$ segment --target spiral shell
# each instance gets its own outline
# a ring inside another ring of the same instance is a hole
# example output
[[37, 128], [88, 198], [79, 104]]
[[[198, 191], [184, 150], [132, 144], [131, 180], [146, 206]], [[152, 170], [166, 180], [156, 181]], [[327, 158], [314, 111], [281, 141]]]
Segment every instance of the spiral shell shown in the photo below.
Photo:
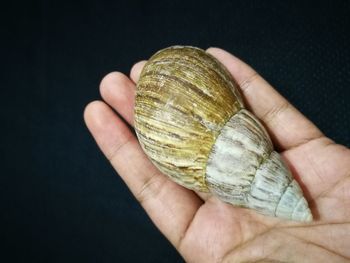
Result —
[[273, 150], [273, 146], [267, 132], [256, 117], [245, 108], [236, 84], [224, 66], [212, 56], [199, 48], [184, 46], [174, 46], [162, 50], [153, 55], [144, 67], [138, 81], [135, 103], [135, 130], [142, 148], [157, 168], [177, 183], [192, 190], [212, 193], [224, 201], [235, 205], [254, 209], [263, 214], [299, 221], [312, 221], [312, 216], [298, 183], [293, 179], [289, 170], [278, 153]]

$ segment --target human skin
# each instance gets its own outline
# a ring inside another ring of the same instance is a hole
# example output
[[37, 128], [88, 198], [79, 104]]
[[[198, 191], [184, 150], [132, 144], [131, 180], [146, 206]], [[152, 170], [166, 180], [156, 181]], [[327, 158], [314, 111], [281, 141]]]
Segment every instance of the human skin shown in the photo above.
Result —
[[344, 146], [337, 144], [327, 137], [248, 65], [222, 49], [210, 47], [207, 51], [223, 63], [238, 83], [247, 106], [262, 122], [270, 134], [275, 146], [291, 169], [294, 177], [300, 183], [315, 220], [311, 223], [292, 222], [261, 215], [251, 210], [236, 207], [222, 202], [213, 196], [194, 192], [177, 185], [160, 172], [150, 161], [143, 152], [136, 138], [126, 123], [133, 126], [134, 118], [133, 112], [136, 84], [145, 61], [137, 62], [131, 70], [130, 78], [119, 72], [113, 72], [104, 77], [100, 85], [100, 90], [103, 101], [94, 101], [87, 105], [84, 114], [86, 124], [100, 148], [158, 228], [169, 240], [187, 262], [350, 262], [350, 150]]

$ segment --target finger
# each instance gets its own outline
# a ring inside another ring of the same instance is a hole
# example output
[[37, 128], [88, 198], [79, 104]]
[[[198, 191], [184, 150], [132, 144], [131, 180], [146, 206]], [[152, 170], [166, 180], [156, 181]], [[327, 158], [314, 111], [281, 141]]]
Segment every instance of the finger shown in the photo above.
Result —
[[133, 125], [134, 119], [134, 113], [133, 106], [134, 108], [135, 89], [135, 85], [128, 77], [123, 74], [119, 72], [112, 72], [105, 76], [102, 80], [100, 84], [100, 92], [103, 99], [113, 108], [131, 125]]
[[[133, 111], [135, 92], [135, 85], [128, 77], [123, 74], [119, 72], [112, 72], [105, 76], [101, 82], [100, 86], [100, 90], [102, 98], [122, 116], [129, 124], [133, 126], [134, 116]], [[137, 78], [140, 73], [145, 62], [138, 63], [133, 67], [134, 77]], [[204, 201], [208, 199], [208, 194], [204, 193], [195, 193]]]
[[220, 62], [224, 64], [240, 87], [246, 101], [249, 107], [256, 116], [261, 119], [269, 131], [272, 138], [277, 146], [282, 150], [290, 149], [316, 138], [323, 136], [320, 130], [284, 98], [259, 75], [253, 69], [243, 62], [229, 53], [219, 48], [210, 48], [206, 51], [216, 57]]
[[199, 198], [205, 202], [211, 198], [214, 196], [209, 192], [204, 192], [194, 191]]
[[142, 70], [147, 61], [143, 60], [144, 61], [141, 61], [135, 64], [134, 65], [131, 70], [130, 75], [130, 77], [134, 83], [137, 83], [138, 80]]
[[157, 170], [146, 157], [136, 139], [128, 128], [120, 118], [103, 102], [97, 101], [91, 103], [86, 107], [84, 115], [85, 121], [89, 129], [102, 151], [110, 161], [113, 166], [156, 225], [170, 241], [176, 247], [178, 247], [183, 237], [196, 212], [203, 203], [193, 192], [182, 187], [171, 181]]

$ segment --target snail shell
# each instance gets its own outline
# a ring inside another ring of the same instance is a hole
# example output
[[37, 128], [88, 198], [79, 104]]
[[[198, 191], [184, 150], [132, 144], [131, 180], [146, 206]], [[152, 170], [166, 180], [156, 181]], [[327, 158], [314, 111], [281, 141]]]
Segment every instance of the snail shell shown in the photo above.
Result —
[[157, 168], [177, 183], [190, 189], [203, 192], [210, 192], [222, 200], [237, 206], [253, 209], [263, 214], [298, 221], [312, 221], [312, 215], [298, 183], [294, 180], [288, 168], [277, 152], [273, 150], [273, 145], [265, 129], [254, 115], [245, 109], [243, 101], [236, 84], [224, 66], [212, 56], [199, 48], [184, 46], [174, 46], [159, 51], [150, 58], [143, 69], [138, 82], [135, 104], [135, 130], [142, 148]]

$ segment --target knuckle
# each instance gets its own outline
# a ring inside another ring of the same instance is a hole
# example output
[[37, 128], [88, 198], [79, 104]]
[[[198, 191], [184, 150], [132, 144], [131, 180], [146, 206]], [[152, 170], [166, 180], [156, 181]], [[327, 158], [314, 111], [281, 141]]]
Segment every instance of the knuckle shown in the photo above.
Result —
[[291, 106], [289, 102], [284, 100], [284, 101], [280, 103], [273, 106], [266, 111], [261, 117], [262, 120], [267, 123], [271, 123], [277, 119], [291, 107], [289, 106]]
[[130, 138], [127, 138], [121, 142], [117, 143], [113, 148], [110, 153], [106, 155], [107, 159], [113, 164], [114, 160], [117, 158], [120, 153], [121, 149], [123, 148], [131, 142], [131, 138], [132, 136], [128, 137]]
[[158, 197], [167, 181], [165, 177], [160, 175], [159, 173], [154, 173], [156, 174], [151, 175], [144, 183], [141, 188], [135, 196], [138, 201], [142, 204], [143, 204], [148, 200], [154, 199]]
[[252, 85], [260, 76], [255, 70], [251, 75], [241, 82], [239, 85], [243, 93], [247, 93], [253, 85]]

